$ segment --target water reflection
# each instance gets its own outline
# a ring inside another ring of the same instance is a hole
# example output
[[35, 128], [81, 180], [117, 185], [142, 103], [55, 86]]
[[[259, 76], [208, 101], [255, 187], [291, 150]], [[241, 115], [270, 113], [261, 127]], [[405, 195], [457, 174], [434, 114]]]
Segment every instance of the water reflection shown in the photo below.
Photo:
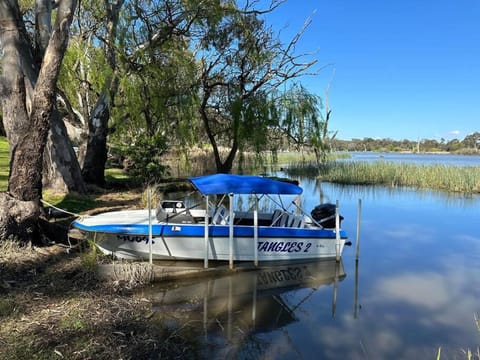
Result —
[[[304, 191], [302, 195], [302, 207], [308, 211], [320, 203], [339, 200], [340, 211], [345, 218], [342, 224], [354, 246], [344, 249], [343, 265], [348, 276], [337, 287], [330, 269], [330, 280], [320, 285], [306, 283], [270, 289], [245, 285], [254, 282], [240, 277], [223, 277], [223, 295], [211, 298], [217, 279], [201, 282], [182, 283], [165, 290], [180, 294], [183, 286], [192, 290], [184, 294], [184, 301], [166, 303], [157, 298], [157, 307], [166, 313], [176, 311], [179, 318], [195, 320], [208, 345], [204, 349], [208, 358], [255, 358], [290, 359], [294, 358], [349, 359], [432, 359], [436, 357], [438, 347], [442, 346], [442, 359], [467, 358], [462, 351], [469, 348], [475, 350], [480, 344], [480, 334], [475, 326], [474, 313], [480, 313], [480, 230], [478, 223], [480, 211], [480, 196], [465, 197], [461, 195], [439, 192], [377, 186], [343, 186], [320, 182], [315, 179], [299, 178]], [[361, 244], [359, 264], [355, 261], [357, 204], [362, 199]], [[231, 280], [231, 298], [228, 286]]]
[[330, 307], [330, 316], [335, 318], [337, 296], [339, 283], [346, 277], [342, 262], [330, 260], [295, 263], [287, 263], [264, 267], [257, 270], [248, 270], [229, 275], [214, 278], [182, 280], [168, 286], [158, 284], [143, 294], [152, 301], [158, 316], [175, 313], [176, 321], [181, 324], [194, 322], [201, 325], [201, 337], [206, 342], [205, 351], [213, 351], [217, 358], [219, 353], [239, 356], [245, 352], [255, 351], [264, 354], [270, 346], [269, 341], [259, 335], [286, 328], [299, 321], [298, 314], [304, 312], [304, 307], [318, 291], [330, 289], [331, 302], [317, 305], [323, 307]]

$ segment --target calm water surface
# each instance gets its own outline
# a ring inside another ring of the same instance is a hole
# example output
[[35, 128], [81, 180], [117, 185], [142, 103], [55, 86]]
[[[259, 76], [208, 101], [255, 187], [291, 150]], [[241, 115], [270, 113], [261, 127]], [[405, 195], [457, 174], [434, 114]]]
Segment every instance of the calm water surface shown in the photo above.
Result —
[[[213, 359], [235, 358], [246, 359], [435, 359], [438, 347], [442, 347], [442, 359], [467, 359], [462, 350], [475, 349], [480, 345], [480, 334], [475, 325], [474, 314], [480, 314], [480, 202], [479, 196], [465, 197], [435, 192], [377, 187], [338, 186], [301, 178], [303, 190], [302, 201], [305, 209], [310, 210], [321, 202], [340, 202], [341, 212], [345, 218], [343, 226], [349, 233], [353, 246], [345, 248], [342, 262], [295, 264], [263, 270], [253, 274], [240, 274], [215, 279], [178, 283], [173, 286], [157, 285], [147, 295], [154, 300], [158, 316], [177, 325], [185, 321], [196, 326], [198, 339], [202, 344], [202, 356]], [[360, 258], [356, 267], [355, 251], [358, 199], [362, 199]]]

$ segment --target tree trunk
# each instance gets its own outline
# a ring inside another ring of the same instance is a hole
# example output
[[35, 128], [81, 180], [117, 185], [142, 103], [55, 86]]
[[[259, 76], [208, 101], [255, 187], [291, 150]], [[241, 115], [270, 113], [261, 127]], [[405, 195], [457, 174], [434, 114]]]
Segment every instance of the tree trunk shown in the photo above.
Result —
[[83, 161], [82, 174], [85, 182], [96, 185], [101, 187], [105, 187], [105, 179], [104, 175], [108, 150], [107, 146], [108, 126], [111, 108], [114, 104], [114, 99], [118, 89], [119, 81], [116, 72], [116, 52], [115, 43], [117, 36], [117, 29], [120, 11], [124, 3], [124, 0], [118, 0], [113, 2], [104, 0], [106, 12], [107, 30], [105, 37], [105, 55], [108, 61], [112, 74], [106, 81], [102, 93], [97, 102], [89, 118], [88, 130], [88, 138]]
[[[3, 105], [4, 113], [3, 119], [10, 147], [10, 158], [22, 134], [29, 133], [28, 113], [32, 108], [33, 94], [39, 71], [39, 67], [49, 39], [47, 32], [52, 30], [48, 22], [49, 17], [48, 12], [51, 8], [50, 1], [37, 1], [37, 8], [39, 12], [37, 19], [39, 23], [36, 27], [38, 31], [36, 42], [36, 55], [33, 54], [33, 50], [28, 44], [25, 30], [22, 25], [12, 33], [10, 29], [16, 25], [4, 26], [10, 31], [5, 31], [2, 37], [4, 39], [3, 52], [7, 54], [3, 61], [4, 77], [5, 81], [4, 85], [13, 83], [13, 77], [22, 78], [24, 92], [19, 96], [10, 96], [4, 99]], [[47, 168], [44, 177], [45, 188], [54, 187], [55, 191], [67, 192], [74, 191], [82, 194], [86, 193], [86, 186], [80, 174], [80, 167], [71, 147], [66, 131], [61, 130], [65, 125], [58, 120], [55, 129], [52, 125], [52, 131], [57, 130], [55, 134], [51, 133], [48, 138], [48, 150], [58, 149], [46, 155], [45, 165]], [[12, 19], [21, 15], [14, 14], [13, 10], [4, 7], [0, 9], [4, 18]], [[26, 113], [19, 117], [19, 111], [26, 106]], [[15, 58], [19, 59], [20, 64], [14, 66]], [[54, 145], [50, 141], [54, 139], [58, 143]], [[14, 102], [19, 102], [15, 105], [10, 107]], [[15, 47], [17, 43], [21, 45]]]
[[55, 192], [64, 193], [74, 192], [80, 194], [86, 194], [87, 190], [76, 155], [69, 140], [65, 125], [62, 119], [59, 118], [59, 115], [56, 111], [51, 120], [51, 124], [46, 149], [44, 154], [43, 177], [43, 187]]
[[42, 194], [42, 173], [43, 157], [52, 114], [54, 109], [56, 84], [62, 60], [67, 46], [69, 28], [76, 0], [60, 0], [55, 23], [35, 86], [30, 101], [26, 87], [33, 83], [30, 72], [35, 65], [17, 1], [0, 1], [0, 43], [2, 54], [2, 78], [0, 82], [4, 123], [9, 141], [11, 154], [8, 193], [0, 195], [0, 239], [14, 238], [23, 242], [39, 241], [41, 207], [40, 202]]
[[101, 187], [105, 187], [105, 179], [104, 175], [107, 158], [107, 146], [108, 122], [110, 115], [108, 98], [105, 91], [98, 100], [91, 117], [89, 121], [89, 126], [88, 139], [82, 171], [83, 178], [87, 183], [96, 185]]
[[211, 123], [209, 116], [206, 109], [208, 98], [211, 93], [207, 92], [200, 106], [199, 110], [201, 118], [202, 118], [206, 133], [212, 146], [216, 167], [217, 173], [230, 173], [233, 167], [233, 163], [237, 153], [238, 149], [238, 142], [235, 136], [238, 133], [234, 133], [233, 143], [231, 147], [228, 155], [225, 161], [222, 161], [220, 152], [214, 132], [210, 125]]
[[40, 215], [40, 208], [37, 203], [30, 201], [21, 201], [5, 193], [0, 193], [0, 241], [5, 240], [20, 241], [24, 243], [31, 242], [38, 239], [38, 231], [37, 220]]

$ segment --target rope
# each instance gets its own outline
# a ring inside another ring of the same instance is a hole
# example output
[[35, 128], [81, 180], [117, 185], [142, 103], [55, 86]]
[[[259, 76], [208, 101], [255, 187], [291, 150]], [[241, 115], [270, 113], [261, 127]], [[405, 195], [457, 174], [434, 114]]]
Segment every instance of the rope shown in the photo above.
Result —
[[60, 212], [71, 215], [77, 217], [81, 217], [82, 215], [71, 212], [68, 211], [57, 207], [50, 203], [42, 199], [40, 201], [45, 205], [46, 205]]

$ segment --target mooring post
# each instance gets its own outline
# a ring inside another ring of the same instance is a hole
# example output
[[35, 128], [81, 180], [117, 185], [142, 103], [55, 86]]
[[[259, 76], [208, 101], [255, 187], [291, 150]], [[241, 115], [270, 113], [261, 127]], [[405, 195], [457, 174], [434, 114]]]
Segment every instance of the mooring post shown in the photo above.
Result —
[[259, 197], [255, 196], [255, 200], [254, 217], [254, 266], [258, 268], [258, 244], [257, 246], [258, 240], [258, 198]]
[[340, 259], [340, 225], [339, 206], [339, 202], [340, 201], [336, 200], [335, 217], [336, 242], [335, 246], [336, 250], [336, 261], [338, 262]]
[[209, 230], [209, 217], [208, 213], [209, 207], [209, 200], [208, 195], [205, 196], [206, 202], [205, 209], [204, 230], [204, 269], [208, 268], [208, 250]]
[[361, 216], [362, 208], [362, 201], [360, 198], [358, 201], [357, 224], [356, 241], [356, 260], [360, 259], [359, 258], [360, 240]]
[[153, 253], [152, 244], [153, 240], [152, 229], [151, 208], [151, 188], [152, 187], [148, 186], [147, 191], [147, 196], [148, 216], [148, 232], [149, 252], [149, 262], [151, 266], [153, 263]]
[[359, 269], [359, 263], [358, 258], [355, 262], [355, 267], [354, 286], [354, 311], [353, 315], [354, 319], [357, 319], [358, 309], [358, 289]]
[[233, 202], [233, 195], [231, 192], [229, 195], [229, 268], [233, 270], [233, 227], [234, 223]]

